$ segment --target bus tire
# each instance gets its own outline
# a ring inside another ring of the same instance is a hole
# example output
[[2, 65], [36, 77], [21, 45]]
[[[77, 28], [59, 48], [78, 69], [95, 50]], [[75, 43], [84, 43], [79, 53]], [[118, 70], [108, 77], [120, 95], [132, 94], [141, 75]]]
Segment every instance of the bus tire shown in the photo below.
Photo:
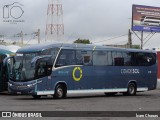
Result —
[[33, 95], [31, 96], [35, 99], [40, 99], [42, 97], [39, 95]]
[[136, 89], [137, 91], [136, 85], [137, 84], [132, 82], [130, 83], [129, 84], [127, 90], [127, 95], [132, 96], [136, 95]]
[[59, 83], [56, 87], [54, 97], [57, 99], [61, 99], [66, 97], [66, 93], [67, 93], [65, 88], [64, 85], [60, 84]]

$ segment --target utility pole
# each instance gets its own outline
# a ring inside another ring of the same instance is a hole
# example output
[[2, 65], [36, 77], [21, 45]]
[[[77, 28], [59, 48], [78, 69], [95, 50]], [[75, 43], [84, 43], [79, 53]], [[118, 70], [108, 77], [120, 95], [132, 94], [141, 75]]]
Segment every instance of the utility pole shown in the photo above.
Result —
[[23, 48], [23, 34], [22, 30], [20, 34], [21, 40], [21, 45]]
[[36, 35], [38, 39], [38, 44], [40, 44], [40, 30], [39, 28], [37, 32], [33, 32], [35, 38]]
[[40, 30], [39, 28], [37, 34], [38, 40], [38, 44], [40, 44]]
[[40, 29], [37, 30], [39, 31], [32, 33], [36, 35], [35, 36], [39, 37], [38, 38], [38, 44], [40, 44]]
[[132, 41], [131, 34], [132, 34], [129, 28], [128, 35], [128, 47], [131, 48], [132, 48]]
[[141, 31], [141, 49], [143, 49], [143, 31]]

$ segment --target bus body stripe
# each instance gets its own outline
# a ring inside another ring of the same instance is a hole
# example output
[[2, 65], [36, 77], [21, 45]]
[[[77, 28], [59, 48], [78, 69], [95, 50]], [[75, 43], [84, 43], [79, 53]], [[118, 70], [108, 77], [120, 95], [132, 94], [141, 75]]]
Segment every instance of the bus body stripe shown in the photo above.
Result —
[[120, 88], [118, 89], [98, 89], [84, 90], [68, 90], [67, 93], [75, 94], [74, 93], [76, 94], [77, 93], [98, 93], [111, 92], [126, 92], [127, 90], [127, 88]]
[[[67, 90], [68, 95], [69, 94], [73, 94], [86, 93], [98, 93], [113, 92], [127, 92], [127, 88], [119, 88], [115, 89], [94, 89], [80, 90]], [[54, 90], [52, 91], [37, 91], [37, 95], [53, 95], [54, 94]], [[148, 88], [137, 88], [137, 91], [148, 91]]]
[[37, 91], [37, 95], [53, 95], [54, 93], [54, 91]]
[[137, 91], [148, 91], [148, 88], [137, 88]]

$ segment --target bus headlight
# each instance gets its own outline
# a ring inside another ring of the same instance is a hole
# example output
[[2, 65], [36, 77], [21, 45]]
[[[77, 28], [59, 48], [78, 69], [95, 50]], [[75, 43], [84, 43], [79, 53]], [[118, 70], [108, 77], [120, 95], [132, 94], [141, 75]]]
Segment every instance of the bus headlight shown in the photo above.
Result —
[[29, 84], [28, 86], [27, 84], [27, 87], [31, 87], [32, 85], [33, 84]]
[[9, 83], [8, 84], [9, 86], [13, 86], [13, 84]]
[[27, 87], [31, 87], [35, 85], [37, 83], [32, 83], [34, 84], [28, 84]]
[[43, 82], [41, 81], [36, 82], [31, 84], [28, 84], [27, 87], [32, 87], [39, 83]]

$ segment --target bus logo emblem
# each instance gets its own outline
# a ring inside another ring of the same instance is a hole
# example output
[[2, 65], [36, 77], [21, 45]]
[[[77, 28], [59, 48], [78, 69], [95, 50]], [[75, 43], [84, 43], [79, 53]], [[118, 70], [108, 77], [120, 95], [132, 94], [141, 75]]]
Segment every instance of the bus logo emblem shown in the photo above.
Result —
[[[76, 81], [80, 81], [82, 77], [82, 69], [79, 67], [75, 67], [73, 70], [72, 75], [74, 80]], [[76, 71], [79, 71], [80, 74], [78, 78], [75, 74]]]

